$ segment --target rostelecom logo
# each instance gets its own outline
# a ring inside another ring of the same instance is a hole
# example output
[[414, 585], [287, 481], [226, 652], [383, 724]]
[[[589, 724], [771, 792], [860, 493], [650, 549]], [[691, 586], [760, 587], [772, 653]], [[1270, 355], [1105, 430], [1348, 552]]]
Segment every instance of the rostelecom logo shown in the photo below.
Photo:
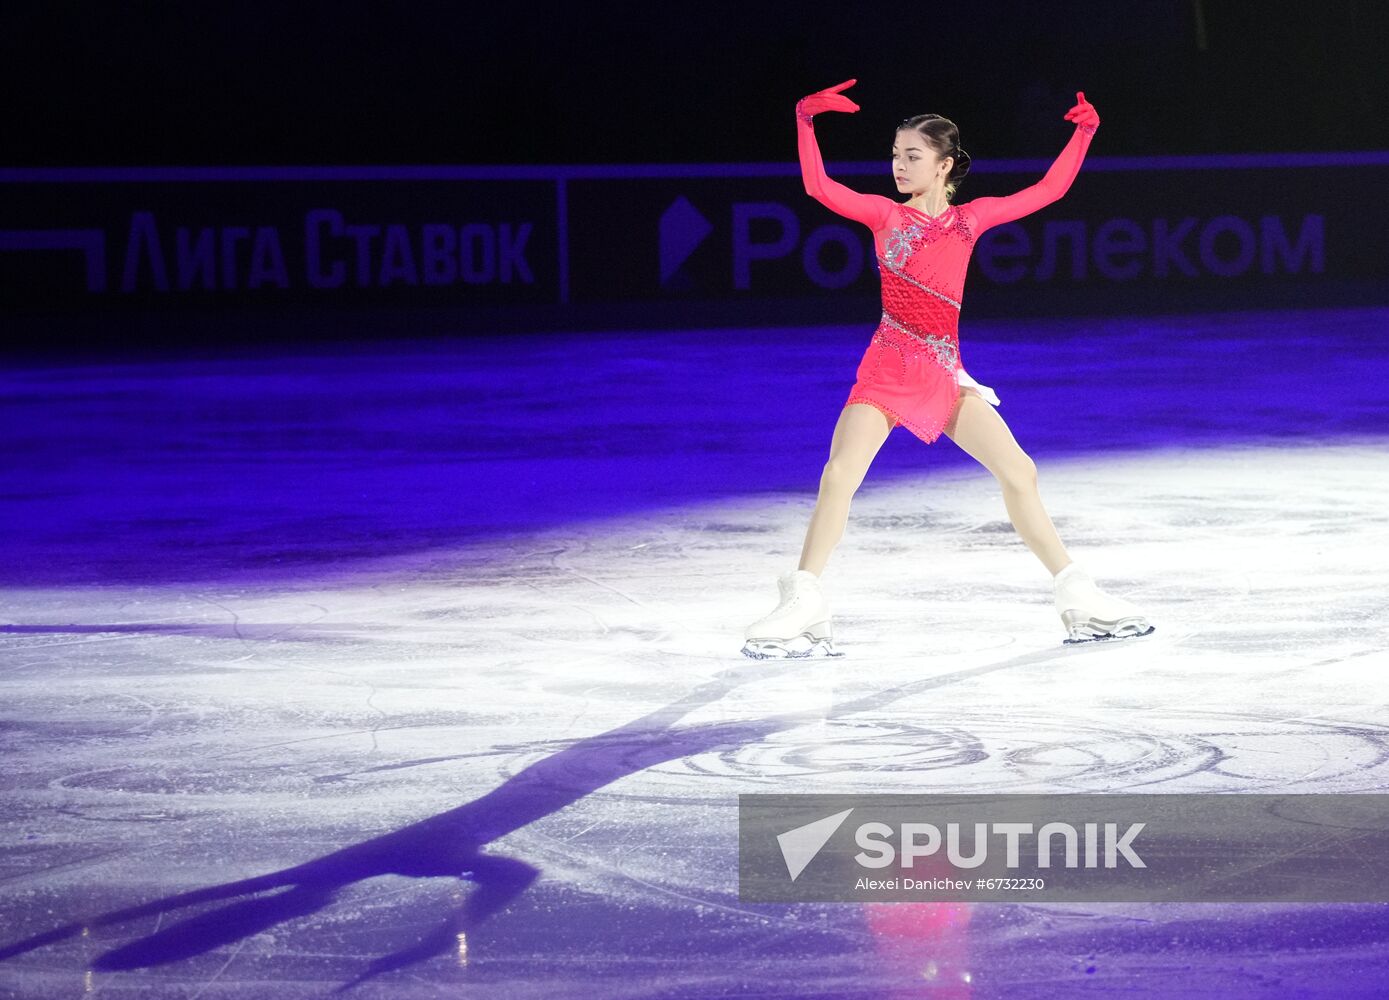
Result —
[[852, 812], [852, 808], [843, 811], [777, 835], [777, 840], [791, 880], [795, 881]]

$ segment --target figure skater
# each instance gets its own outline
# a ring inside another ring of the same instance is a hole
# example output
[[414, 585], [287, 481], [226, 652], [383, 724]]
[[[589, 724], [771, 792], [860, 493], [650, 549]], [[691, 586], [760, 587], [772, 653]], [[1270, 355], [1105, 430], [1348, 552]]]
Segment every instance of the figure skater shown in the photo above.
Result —
[[1064, 118], [1077, 126], [1061, 154], [1038, 183], [1008, 197], [982, 197], [956, 206], [950, 200], [971, 166], [953, 121], [930, 113], [905, 120], [896, 131], [891, 161], [898, 192], [908, 196], [905, 203], [856, 192], [826, 176], [813, 128], [814, 115], [828, 111], [857, 112], [860, 107], [841, 93], [857, 81], [850, 80], [799, 100], [796, 107], [799, 158], [806, 192], [836, 213], [868, 226], [873, 234], [881, 279], [883, 311], [836, 424], [797, 570], [779, 577], [780, 602], [775, 610], [746, 629], [744, 653], [755, 658], [834, 654], [830, 613], [819, 577], [843, 533], [851, 500], [889, 432], [899, 424], [928, 444], [944, 433], [999, 480], [1010, 521], [1026, 545], [1054, 576], [1055, 607], [1068, 633], [1067, 643], [1148, 635], [1154, 629], [1134, 605], [1104, 593], [1068, 555], [1039, 497], [1035, 466], [994, 409], [1000, 403], [994, 391], [971, 378], [959, 361], [958, 320], [967, 265], [977, 238], [989, 228], [1028, 215], [1061, 198], [1072, 184], [1099, 124], [1099, 116], [1081, 92]]

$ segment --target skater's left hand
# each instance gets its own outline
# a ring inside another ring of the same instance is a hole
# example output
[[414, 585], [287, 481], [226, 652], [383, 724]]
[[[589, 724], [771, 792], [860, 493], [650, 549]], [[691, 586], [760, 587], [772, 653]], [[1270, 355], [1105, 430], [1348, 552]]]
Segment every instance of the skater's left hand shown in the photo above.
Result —
[[1100, 123], [1100, 119], [1093, 105], [1086, 101], [1083, 92], [1077, 92], [1077, 104], [1069, 110], [1064, 117], [1078, 125], [1097, 127]]

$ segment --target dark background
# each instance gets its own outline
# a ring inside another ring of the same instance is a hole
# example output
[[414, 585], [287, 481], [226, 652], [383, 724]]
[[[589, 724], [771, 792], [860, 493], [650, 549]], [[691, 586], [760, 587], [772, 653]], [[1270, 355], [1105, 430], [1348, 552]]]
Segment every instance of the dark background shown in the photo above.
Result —
[[1234, 3], [1211, 0], [941, 4], [765, 3], [509, 3], [488, 6], [434, 1], [408, 3], [8, 3], [0, 14], [0, 71], [6, 108], [1, 126], [6, 165], [396, 164], [647, 163], [795, 160], [791, 110], [798, 96], [854, 76], [863, 113], [837, 122], [823, 139], [827, 158], [866, 159], [887, 151], [891, 126], [908, 115], [930, 111], [956, 119], [973, 157], [1054, 156], [1058, 121], [1083, 89], [1105, 122], [1094, 152], [1101, 155], [1389, 149], [1386, 4], [1364, 0], [1325, 0], [1319, 3]]

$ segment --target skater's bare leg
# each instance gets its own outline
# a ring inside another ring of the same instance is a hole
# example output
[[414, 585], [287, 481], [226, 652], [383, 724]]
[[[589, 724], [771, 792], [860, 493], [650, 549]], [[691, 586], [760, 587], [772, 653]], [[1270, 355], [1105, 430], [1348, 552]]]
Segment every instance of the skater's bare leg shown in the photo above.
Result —
[[1038, 489], [1036, 465], [1018, 444], [1004, 421], [993, 407], [972, 390], [963, 390], [958, 404], [943, 432], [963, 450], [982, 464], [1000, 483], [1007, 512], [1018, 535], [1054, 576], [1072, 561], [1042, 503]]
[[842, 538], [852, 497], [862, 482], [872, 461], [887, 438], [892, 425], [882, 411], [868, 404], [854, 403], [843, 408], [834, 429], [828, 459], [823, 469], [815, 509], [808, 527], [798, 568], [821, 576], [832, 550]]

